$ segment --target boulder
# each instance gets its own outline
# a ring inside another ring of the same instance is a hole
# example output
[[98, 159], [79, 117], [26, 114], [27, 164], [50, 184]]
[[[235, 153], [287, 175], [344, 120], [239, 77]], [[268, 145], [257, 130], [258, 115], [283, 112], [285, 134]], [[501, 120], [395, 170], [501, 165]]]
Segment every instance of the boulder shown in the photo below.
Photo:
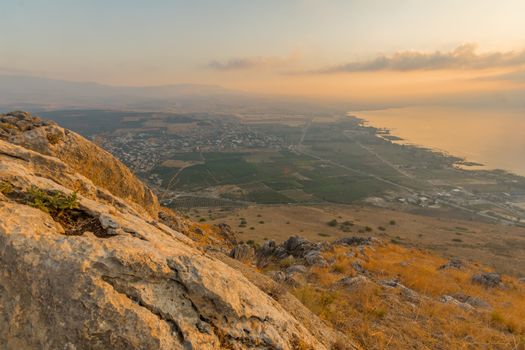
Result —
[[442, 265], [438, 268], [439, 270], [454, 269], [462, 269], [464, 266], [464, 264], [460, 259], [454, 258], [452, 259], [451, 259], [446, 263]]
[[462, 308], [467, 311], [470, 311], [474, 309], [471, 305], [467, 304], [468, 303], [461, 302], [453, 297], [449, 295], [444, 295], [439, 298], [439, 299], [442, 303], [455, 305]]
[[361, 276], [351, 277], [346, 277], [338, 281], [337, 284], [343, 285], [344, 286], [351, 290], [356, 290], [361, 288], [365, 286], [373, 284], [373, 282], [368, 278], [364, 276], [360, 275]]
[[302, 258], [311, 251], [317, 249], [317, 245], [313, 243], [304, 238], [297, 236], [292, 236], [284, 242], [282, 246], [287, 252], [295, 257]]
[[357, 246], [364, 245], [369, 245], [373, 242], [371, 237], [366, 238], [362, 237], [353, 236], [351, 237], [345, 237], [334, 241], [334, 244], [339, 245]]
[[303, 265], [293, 265], [289, 267], [285, 270], [286, 275], [299, 274], [303, 274], [307, 272], [308, 271], [306, 267]]
[[306, 263], [311, 266], [317, 266], [324, 267], [328, 266], [328, 264], [324, 257], [321, 255], [320, 251], [316, 250], [310, 250], [304, 257]]
[[280, 271], [271, 271], [267, 273], [269, 277], [273, 280], [278, 283], [283, 283], [286, 279], [286, 275], [284, 272]]
[[217, 226], [219, 236], [225, 240], [227, 242], [231, 244], [237, 244], [237, 238], [231, 227], [227, 224], [223, 223], [219, 223]]
[[465, 303], [473, 307], [478, 308], [482, 308], [487, 309], [491, 307], [487, 302], [479, 298], [460, 293], [455, 293], [457, 294], [452, 294], [451, 297], [452, 297], [460, 302]]
[[230, 257], [243, 262], [250, 262], [254, 259], [255, 255], [255, 252], [253, 247], [252, 246], [245, 243], [243, 243], [235, 246], [231, 251], [229, 255]]
[[399, 290], [402, 297], [413, 303], [416, 303], [421, 301], [421, 296], [415, 291], [407, 287], [402, 284], [396, 279], [392, 279], [388, 280], [383, 280], [378, 283], [388, 288], [395, 288]]
[[361, 274], [363, 274], [367, 273], [366, 269], [363, 267], [362, 266], [360, 262], [356, 260], [357, 261], [352, 262], [352, 268], [357, 272]]
[[501, 275], [497, 273], [491, 272], [493, 273], [483, 273], [472, 276], [472, 282], [478, 284], [482, 285], [489, 288], [492, 288], [500, 286], [502, 281], [501, 279]]

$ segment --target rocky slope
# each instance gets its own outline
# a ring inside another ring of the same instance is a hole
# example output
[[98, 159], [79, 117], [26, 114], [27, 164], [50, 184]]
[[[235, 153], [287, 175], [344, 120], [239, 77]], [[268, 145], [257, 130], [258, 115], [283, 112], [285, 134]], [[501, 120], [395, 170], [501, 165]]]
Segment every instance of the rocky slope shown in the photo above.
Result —
[[[22, 112], [0, 115], [0, 346], [5, 349], [312, 349], [329, 349], [342, 335], [335, 333], [290, 295], [288, 301], [293, 308], [285, 307], [260, 288], [264, 279], [254, 271], [237, 270], [225, 264], [236, 265], [225, 256], [217, 257], [217, 252], [208, 254], [186, 235], [162, 223], [158, 216], [158, 205], [155, 197], [128, 169], [109, 154], [76, 134]], [[161, 217], [168, 224], [165, 212]]]

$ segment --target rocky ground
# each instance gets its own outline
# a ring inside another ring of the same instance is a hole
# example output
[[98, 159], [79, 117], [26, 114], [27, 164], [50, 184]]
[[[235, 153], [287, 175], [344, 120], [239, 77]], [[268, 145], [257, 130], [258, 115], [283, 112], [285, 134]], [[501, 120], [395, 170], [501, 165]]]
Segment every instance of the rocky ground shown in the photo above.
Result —
[[239, 241], [228, 225], [196, 223], [160, 206], [155, 196], [123, 165], [111, 155], [74, 133], [23, 112], [0, 115], [0, 347], [7, 349], [284, 349], [525, 349], [525, 282], [516, 278], [500, 274], [473, 262], [460, 259], [445, 259], [423, 250], [403, 247], [386, 240], [348, 235], [331, 242], [315, 242], [294, 235], [279, 244], [269, 239], [260, 243]]
[[[212, 229], [200, 228], [159, 207], [153, 194], [112, 156], [76, 134], [23, 112], [17, 112], [0, 116], [0, 297], [0, 347], [8, 349], [310, 349], [331, 349], [336, 341], [344, 342], [348, 348], [354, 348], [350, 339], [327, 326], [295, 299], [295, 307], [292, 313], [249, 279], [257, 280], [258, 274], [254, 272], [250, 278], [222, 261], [229, 259], [220, 252], [234, 242], [225, 227]], [[213, 254], [222, 254], [220, 260]]]
[[287, 290], [335, 329], [352, 335], [366, 349], [524, 349], [525, 323], [523, 319], [525, 284], [522, 279], [499, 274], [475, 263], [465, 261], [456, 258], [447, 260], [429, 252], [413, 248], [406, 248], [376, 238], [348, 237], [332, 242], [312, 242], [297, 236], [292, 236], [280, 245], [270, 240], [261, 245], [240, 243], [231, 250], [230, 256], [264, 273], [281, 286], [270, 293], [277, 301]]

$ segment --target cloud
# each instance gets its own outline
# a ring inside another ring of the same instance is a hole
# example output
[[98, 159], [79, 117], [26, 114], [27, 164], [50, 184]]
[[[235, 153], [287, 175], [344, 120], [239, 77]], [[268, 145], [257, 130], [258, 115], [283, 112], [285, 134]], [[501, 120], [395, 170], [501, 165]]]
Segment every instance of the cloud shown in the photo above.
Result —
[[494, 76], [491, 76], [483, 78], [482, 80], [502, 80], [514, 83], [518, 83], [521, 84], [525, 83], [525, 70], [515, 70], [517, 71], [513, 71], [506, 73]]
[[255, 57], [235, 58], [225, 61], [217, 61], [215, 60], [208, 63], [208, 67], [212, 69], [224, 71], [241, 70], [255, 69], [266, 68], [276, 68], [286, 66], [297, 62], [300, 58], [298, 54], [292, 54], [286, 57]]
[[466, 44], [458, 47], [451, 51], [447, 52], [436, 51], [429, 53], [417, 51], [404, 51], [395, 53], [391, 55], [381, 55], [371, 60], [348, 63], [315, 71], [315, 73], [361, 72], [386, 71], [405, 71], [428, 70], [466, 70], [505, 67], [513, 67], [525, 65], [525, 51], [494, 52], [477, 54], [476, 45], [470, 44]]

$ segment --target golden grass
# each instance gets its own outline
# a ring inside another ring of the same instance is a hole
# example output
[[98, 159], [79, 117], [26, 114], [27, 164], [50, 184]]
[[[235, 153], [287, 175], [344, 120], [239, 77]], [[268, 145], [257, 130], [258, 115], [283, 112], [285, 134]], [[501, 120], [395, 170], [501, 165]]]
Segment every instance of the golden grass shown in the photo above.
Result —
[[[462, 270], [438, 270], [447, 260], [422, 250], [405, 248], [391, 243], [364, 248], [362, 252], [357, 248], [336, 247], [331, 251], [324, 253], [325, 258], [333, 262], [331, 267], [313, 267], [309, 276], [309, 284], [291, 291], [304, 305], [340, 331], [351, 334], [366, 349], [403, 349], [408, 348], [425, 349], [525, 349], [525, 287], [513, 277], [504, 277], [505, 288], [487, 288], [471, 283], [471, 276], [482, 268], [472, 263]], [[419, 303], [404, 299], [398, 288], [385, 288], [375, 283], [369, 283], [351, 290], [337, 283], [343, 277], [356, 275], [350, 264], [358, 259], [362, 266], [369, 271], [373, 280], [396, 278], [404, 285], [421, 295]], [[462, 293], [482, 299], [493, 307], [487, 309], [466, 310], [458, 306], [439, 302], [440, 295]]]

